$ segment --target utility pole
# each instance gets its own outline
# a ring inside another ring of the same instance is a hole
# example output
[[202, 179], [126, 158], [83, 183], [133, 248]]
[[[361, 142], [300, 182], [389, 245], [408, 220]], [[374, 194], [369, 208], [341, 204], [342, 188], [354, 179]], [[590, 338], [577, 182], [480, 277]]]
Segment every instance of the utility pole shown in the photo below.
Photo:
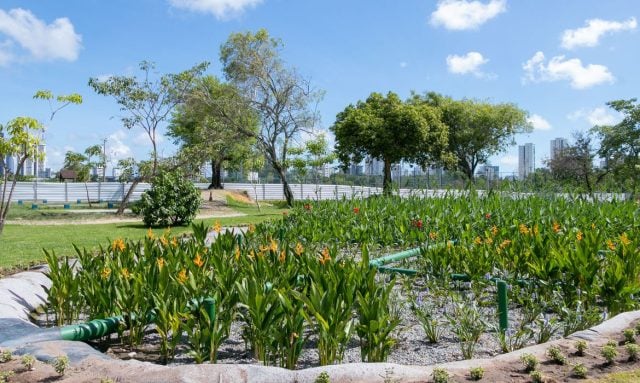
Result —
[[102, 180], [103, 184], [105, 182], [106, 170], [106, 146], [107, 138], [104, 138], [103, 141], [103, 147], [102, 166]]

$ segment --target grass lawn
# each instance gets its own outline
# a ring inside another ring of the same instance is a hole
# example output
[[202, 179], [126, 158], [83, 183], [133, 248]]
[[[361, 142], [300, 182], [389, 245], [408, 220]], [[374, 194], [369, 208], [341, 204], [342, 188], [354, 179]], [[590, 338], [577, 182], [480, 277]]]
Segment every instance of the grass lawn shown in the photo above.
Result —
[[596, 379], [590, 380], [587, 382], [596, 383], [629, 383], [640, 382], [640, 370], [636, 370], [632, 371], [622, 372], [617, 373], [613, 373], [603, 378]]
[[[7, 225], [0, 237], [0, 270], [24, 267], [30, 264], [44, 262], [44, 255], [42, 249], [53, 250], [59, 255], [67, 254], [71, 255], [75, 254], [72, 243], [81, 248], [96, 248], [100, 245], [107, 246], [114, 238], [142, 239], [146, 234], [148, 229], [140, 222], [127, 222], [125, 223], [92, 224], [38, 225], [29, 226], [25, 225]], [[261, 206], [260, 212], [255, 205], [231, 201], [228, 206], [246, 216], [219, 218], [210, 218], [203, 221], [211, 225], [217, 220], [224, 226], [241, 226], [281, 217], [285, 209], [274, 206]], [[189, 227], [174, 227], [170, 230], [175, 234], [191, 231]], [[164, 232], [165, 228], [158, 228], [153, 231], [159, 235]], [[203, 220], [195, 220], [199, 223]]]

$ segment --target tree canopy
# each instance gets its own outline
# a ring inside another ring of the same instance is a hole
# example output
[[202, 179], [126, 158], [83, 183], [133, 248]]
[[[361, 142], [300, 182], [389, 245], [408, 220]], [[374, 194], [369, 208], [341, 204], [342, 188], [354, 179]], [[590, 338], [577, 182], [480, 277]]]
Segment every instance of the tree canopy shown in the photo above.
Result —
[[260, 128], [257, 133], [251, 132], [246, 133], [256, 138], [258, 146], [280, 178], [287, 201], [291, 205], [294, 197], [287, 180], [286, 169], [288, 150], [291, 141], [301, 132], [313, 128], [319, 118], [314, 108], [322, 94], [312, 88], [309, 81], [301, 76], [293, 69], [286, 66], [280, 55], [282, 44], [280, 40], [271, 37], [264, 28], [256, 32], [232, 33], [220, 49], [220, 58], [226, 78], [239, 89], [242, 96], [259, 117]]
[[424, 165], [437, 161], [446, 161], [448, 156], [446, 151], [448, 133], [445, 125], [441, 122], [438, 108], [422, 103], [402, 101], [395, 93], [390, 92], [385, 96], [379, 93], [373, 93], [364, 101], [358, 101], [356, 105], [350, 105], [337, 115], [334, 125], [330, 128], [336, 136], [336, 154], [345, 167], [354, 162], [359, 162], [367, 156], [384, 161], [384, 172], [383, 187], [385, 193], [391, 193], [391, 164], [406, 160]]
[[508, 146], [516, 144], [514, 138], [516, 134], [531, 131], [532, 127], [527, 121], [527, 112], [510, 103], [493, 104], [486, 102], [466, 99], [458, 100], [429, 91], [425, 96], [414, 95], [412, 102], [418, 104], [422, 103], [438, 108], [441, 112], [442, 121], [447, 127], [448, 133], [448, 150], [455, 155], [456, 161], [444, 164], [447, 168], [461, 171], [469, 180], [473, 180], [477, 166], [482, 163], [487, 163], [490, 157], [505, 150]]

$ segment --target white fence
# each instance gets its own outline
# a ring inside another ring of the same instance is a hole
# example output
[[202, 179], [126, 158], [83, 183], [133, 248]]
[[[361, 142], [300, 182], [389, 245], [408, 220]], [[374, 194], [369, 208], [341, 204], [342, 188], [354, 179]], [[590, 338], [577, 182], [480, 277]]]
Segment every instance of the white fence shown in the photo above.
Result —
[[[121, 201], [132, 183], [99, 182], [83, 183], [64, 183], [18, 182], [11, 201], [38, 201], [47, 200], [47, 202], [86, 202], [88, 197], [92, 201], [107, 201], [116, 202]], [[381, 188], [361, 186], [301, 184], [289, 184], [295, 199], [312, 199], [316, 200], [361, 198], [383, 193]], [[277, 184], [224, 183], [225, 189], [245, 191], [253, 198], [259, 200], [284, 200], [283, 185]], [[395, 192], [401, 196], [416, 195], [426, 197], [440, 197], [446, 194], [462, 196], [466, 195], [467, 191], [460, 190], [426, 189], [401, 189]], [[595, 200], [623, 200], [628, 199], [629, 195], [622, 193], [596, 193]], [[136, 186], [131, 198], [132, 201], [138, 200], [143, 192], [150, 188], [150, 183], [141, 183]], [[513, 198], [525, 197], [534, 193], [510, 193]], [[196, 183], [196, 187], [204, 190], [208, 187], [209, 183]], [[567, 194], [555, 193], [556, 196], [564, 197], [569, 199], [578, 197]], [[582, 196], [588, 199], [591, 197]]]

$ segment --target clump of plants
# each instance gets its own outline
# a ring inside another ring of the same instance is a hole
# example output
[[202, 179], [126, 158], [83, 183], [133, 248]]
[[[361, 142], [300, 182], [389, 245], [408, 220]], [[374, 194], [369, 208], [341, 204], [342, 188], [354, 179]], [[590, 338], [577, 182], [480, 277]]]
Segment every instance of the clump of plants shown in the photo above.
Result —
[[532, 370], [529, 375], [533, 383], [544, 383], [545, 379], [544, 376], [541, 371], [537, 370]]
[[567, 360], [566, 357], [562, 351], [559, 346], [553, 345], [548, 348], [546, 352], [547, 355], [553, 363], [557, 364], [562, 365], [566, 364]]
[[447, 317], [452, 327], [452, 331], [460, 341], [460, 347], [462, 355], [464, 359], [471, 359], [481, 335], [486, 331], [487, 326], [478, 306], [474, 303], [469, 305], [463, 302], [457, 302], [454, 306], [452, 311]]
[[21, 362], [25, 369], [28, 370], [32, 370], [35, 363], [35, 359], [32, 355], [28, 354], [26, 354], [21, 357]]
[[9, 379], [15, 375], [14, 371], [8, 370], [10, 371], [0, 371], [0, 383], [5, 383], [9, 382]]
[[69, 358], [65, 355], [62, 356], [59, 356], [54, 359], [52, 363], [54, 369], [59, 375], [64, 376], [69, 366]]
[[470, 369], [470, 378], [475, 381], [481, 380], [484, 376], [484, 369], [481, 367], [474, 367]]
[[329, 374], [325, 371], [323, 371], [317, 376], [314, 382], [315, 383], [330, 383], [330, 378]]
[[539, 362], [538, 360], [533, 354], [525, 353], [520, 356], [520, 359], [524, 367], [526, 372], [530, 372], [536, 370], [537, 366], [538, 368]]
[[575, 344], [576, 351], [576, 355], [580, 356], [584, 356], [585, 354], [585, 352], [588, 348], [588, 343], [584, 340], [577, 340]]
[[578, 363], [573, 366], [572, 371], [572, 372], [575, 377], [583, 379], [587, 377], [588, 369], [583, 363]]
[[434, 383], [445, 383], [449, 382], [449, 374], [445, 369], [438, 367], [437, 367], [433, 369], [432, 375]]
[[627, 353], [629, 362], [630, 361], [636, 361], [638, 360], [638, 356], [640, 352], [640, 346], [634, 343], [629, 343], [625, 345], [625, 349]]
[[611, 365], [615, 362], [615, 358], [618, 356], [618, 352], [615, 346], [611, 344], [606, 344], [601, 350], [601, 356], [605, 358], [607, 364]]
[[11, 351], [7, 350], [4, 350], [0, 351], [0, 363], [5, 363], [12, 360], [13, 358]]
[[630, 328], [623, 330], [623, 334], [624, 342], [627, 343], [635, 343], [636, 341], [635, 339], [636, 333], [635, 329], [631, 328]]
[[195, 218], [201, 203], [201, 198], [200, 191], [178, 171], [169, 172], [163, 171], [152, 180], [151, 188], [142, 194], [141, 199], [138, 203], [134, 205], [134, 213], [142, 215], [143, 221], [147, 226], [173, 226], [189, 224]]

